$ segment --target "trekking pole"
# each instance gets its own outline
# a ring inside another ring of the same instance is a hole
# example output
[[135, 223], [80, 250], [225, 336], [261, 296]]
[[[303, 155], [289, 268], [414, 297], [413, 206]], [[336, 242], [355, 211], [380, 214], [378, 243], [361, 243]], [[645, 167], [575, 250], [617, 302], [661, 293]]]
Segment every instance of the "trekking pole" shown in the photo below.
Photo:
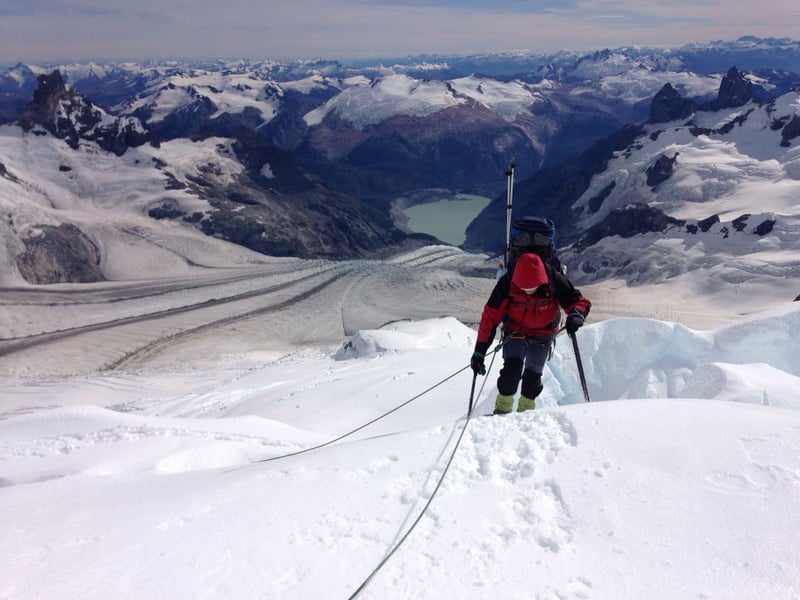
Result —
[[506, 235], [506, 241], [504, 255], [504, 268], [508, 269], [508, 264], [510, 249], [511, 220], [512, 216], [513, 192], [513, 188], [515, 164], [514, 160], [512, 159], [506, 172], [507, 182], [507, 212]]
[[581, 384], [585, 400], [585, 402], [589, 403], [590, 399], [581, 358], [576, 336], [575, 332], [570, 332], [570, 336], [572, 340], [575, 355]]
[[469, 416], [472, 413], [473, 407], [475, 390], [477, 377], [477, 373], [474, 372], [471, 386], [471, 390], [469, 400], [469, 407], [467, 415]]

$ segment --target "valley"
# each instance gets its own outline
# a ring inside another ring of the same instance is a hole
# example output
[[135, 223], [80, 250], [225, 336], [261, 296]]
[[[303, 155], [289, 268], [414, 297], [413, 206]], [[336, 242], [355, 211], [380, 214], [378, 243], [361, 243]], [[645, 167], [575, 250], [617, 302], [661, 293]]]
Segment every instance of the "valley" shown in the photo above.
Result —
[[[198, 363], [235, 360], [251, 352], [286, 353], [289, 349], [315, 343], [338, 345], [359, 330], [377, 328], [390, 321], [433, 317], [450, 314], [469, 322], [477, 319], [493, 280], [469, 274], [485, 268], [485, 257], [467, 254], [453, 247], [439, 246], [401, 254], [385, 261], [290, 261], [283, 265], [232, 268], [169, 281], [118, 282], [38, 288], [0, 290], [0, 374], [71, 375], [100, 370], [133, 369], [163, 361]], [[397, 290], [418, 300], [413, 304], [398, 299]], [[299, 310], [309, 317], [299, 320], [295, 316]]]
[[[286, 259], [272, 264], [196, 270], [192, 275], [163, 279], [0, 289], [0, 375], [25, 378], [29, 376], [68, 377], [93, 373], [186, 366], [201, 369], [226, 365], [259, 364], [311, 346], [339, 347], [359, 331], [377, 329], [390, 322], [450, 316], [475, 327], [494, 283], [495, 261], [485, 255], [467, 253], [452, 246], [428, 246], [381, 260], [334, 261]], [[580, 286], [593, 303], [590, 322], [629, 317], [667, 320], [702, 330], [733, 323], [764, 310], [789, 305], [792, 281], [766, 294], [764, 285], [707, 290], [703, 274], [688, 274], [657, 286], [629, 286], [618, 279]]]

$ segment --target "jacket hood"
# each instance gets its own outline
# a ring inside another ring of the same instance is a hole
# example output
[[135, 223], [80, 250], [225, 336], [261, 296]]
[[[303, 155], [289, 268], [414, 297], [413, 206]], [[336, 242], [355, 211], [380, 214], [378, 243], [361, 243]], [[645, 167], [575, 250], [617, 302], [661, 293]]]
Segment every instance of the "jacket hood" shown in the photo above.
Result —
[[538, 255], [530, 253], [520, 255], [517, 261], [512, 278], [512, 284], [523, 290], [532, 290], [543, 284], [547, 284], [549, 280], [543, 261]]

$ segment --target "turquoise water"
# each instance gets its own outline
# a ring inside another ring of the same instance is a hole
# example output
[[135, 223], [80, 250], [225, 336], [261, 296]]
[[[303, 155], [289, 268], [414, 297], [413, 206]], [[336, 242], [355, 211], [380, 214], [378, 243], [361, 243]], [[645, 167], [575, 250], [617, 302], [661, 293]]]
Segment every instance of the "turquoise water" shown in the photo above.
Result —
[[444, 242], [457, 246], [462, 244], [465, 240], [465, 231], [470, 222], [490, 203], [490, 199], [472, 195], [458, 195], [456, 199], [446, 199], [435, 202], [417, 205], [404, 210], [403, 212], [408, 218], [407, 227], [413, 232], [431, 234]]

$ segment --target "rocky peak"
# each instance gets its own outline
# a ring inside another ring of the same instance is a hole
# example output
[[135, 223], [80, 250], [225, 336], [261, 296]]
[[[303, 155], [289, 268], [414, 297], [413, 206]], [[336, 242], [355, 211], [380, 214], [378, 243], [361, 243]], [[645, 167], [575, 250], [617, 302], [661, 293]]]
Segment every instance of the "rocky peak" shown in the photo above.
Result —
[[716, 108], [729, 108], [741, 106], [753, 99], [753, 84], [734, 66], [729, 69], [727, 73], [723, 78], [721, 83], [716, 104]]
[[649, 122], [654, 123], [664, 123], [687, 118], [694, 112], [695, 107], [692, 101], [681, 96], [679, 92], [669, 83], [666, 83], [654, 97], [651, 103], [650, 116]]
[[118, 118], [110, 115], [74, 90], [67, 87], [59, 70], [54, 70], [51, 74], [37, 76], [38, 86], [17, 123], [28, 132], [38, 125], [58, 138], [63, 139], [73, 148], [77, 148], [81, 140], [94, 141], [103, 149], [121, 156], [129, 147], [143, 145], [149, 138], [148, 133], [139, 120], [133, 117]]
[[54, 70], [50, 75], [41, 75], [37, 77], [38, 86], [33, 93], [33, 98], [28, 104], [19, 120], [20, 125], [26, 130], [31, 130], [36, 124], [40, 125], [55, 135], [57, 131], [57, 123], [59, 108], [62, 102], [71, 102], [77, 94], [68, 90], [61, 74], [58, 70]]

